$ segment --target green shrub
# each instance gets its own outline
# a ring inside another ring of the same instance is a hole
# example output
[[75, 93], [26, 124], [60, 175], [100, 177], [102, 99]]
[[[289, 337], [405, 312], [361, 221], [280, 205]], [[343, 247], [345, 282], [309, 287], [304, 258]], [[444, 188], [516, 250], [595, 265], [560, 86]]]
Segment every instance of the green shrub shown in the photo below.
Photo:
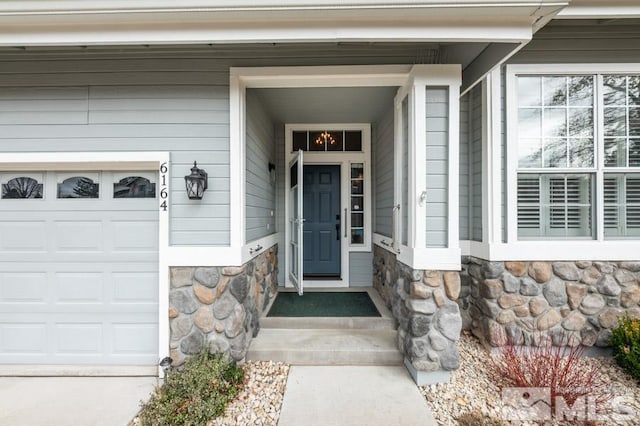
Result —
[[244, 375], [244, 371], [233, 362], [228, 360], [221, 355], [205, 352], [188, 358], [183, 369], [170, 371], [164, 384], [156, 389], [150, 400], [144, 404], [138, 417], [141, 425], [204, 425], [210, 420], [222, 414], [228, 402], [234, 399], [241, 389]]
[[618, 322], [618, 326], [612, 330], [612, 335], [608, 344], [612, 345], [614, 360], [633, 377], [640, 382], [640, 318], [633, 319], [627, 315]]

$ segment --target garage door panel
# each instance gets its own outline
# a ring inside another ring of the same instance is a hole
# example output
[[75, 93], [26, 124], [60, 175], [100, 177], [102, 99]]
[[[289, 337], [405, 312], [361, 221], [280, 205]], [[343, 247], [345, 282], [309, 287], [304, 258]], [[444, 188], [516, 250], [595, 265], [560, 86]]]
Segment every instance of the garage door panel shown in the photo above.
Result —
[[111, 224], [113, 232], [113, 251], [127, 251], [136, 250], [157, 251], [158, 247], [157, 228], [157, 223], [153, 223], [138, 221], [112, 221]]
[[45, 303], [47, 300], [47, 274], [43, 272], [0, 272], [0, 304], [5, 303], [11, 303], [15, 304], [26, 303]]
[[92, 354], [101, 355], [103, 352], [103, 323], [92, 323], [84, 322], [82, 323], [56, 323], [54, 326], [54, 333], [55, 339], [54, 348], [56, 353], [65, 354]]
[[47, 326], [46, 322], [35, 323], [5, 322], [0, 322], [0, 348], [2, 352], [16, 355], [23, 354], [45, 354], [47, 351]]
[[89, 273], [91, 272], [59, 272], [55, 274], [55, 304], [82, 303], [92, 303], [99, 304], [103, 302], [104, 296], [104, 285], [105, 281], [104, 274], [99, 272]]
[[35, 200], [0, 200], [0, 363], [19, 364], [155, 365], [157, 361], [158, 327], [158, 218], [157, 199], [113, 199], [113, 172], [94, 172], [99, 178], [100, 194], [98, 199], [56, 199], [56, 187], [62, 172], [45, 172], [44, 177], [44, 198]]
[[112, 274], [113, 290], [113, 295], [112, 297], [113, 303], [143, 303], [156, 304], [158, 299], [157, 273], [153, 272], [115, 272]]
[[103, 250], [103, 225], [102, 221], [56, 221], [54, 223], [55, 235], [54, 250], [59, 252], [78, 251], [90, 251], [99, 252]]
[[20, 252], [24, 255], [24, 252], [45, 252], [47, 247], [47, 242], [46, 238], [47, 234], [46, 221], [42, 220], [40, 221], [4, 221], [0, 222], [0, 253], [9, 252]]

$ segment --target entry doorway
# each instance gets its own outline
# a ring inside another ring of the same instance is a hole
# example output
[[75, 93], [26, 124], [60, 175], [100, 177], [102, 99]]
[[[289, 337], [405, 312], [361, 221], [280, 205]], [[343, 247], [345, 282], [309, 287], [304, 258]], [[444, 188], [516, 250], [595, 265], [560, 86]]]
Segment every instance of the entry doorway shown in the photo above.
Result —
[[305, 279], [340, 279], [341, 269], [341, 236], [342, 222], [340, 198], [340, 165], [304, 165], [303, 206], [304, 217], [303, 240], [303, 275]]

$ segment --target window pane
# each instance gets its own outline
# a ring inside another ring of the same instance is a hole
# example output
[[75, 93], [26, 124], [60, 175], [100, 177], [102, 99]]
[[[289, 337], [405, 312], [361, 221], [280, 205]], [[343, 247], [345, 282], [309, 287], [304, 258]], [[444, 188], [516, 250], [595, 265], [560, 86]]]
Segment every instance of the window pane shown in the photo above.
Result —
[[320, 131], [314, 132], [309, 132], [309, 151], [326, 151], [326, 136], [322, 136], [324, 132]]
[[542, 109], [520, 108], [518, 112], [518, 128], [520, 137], [531, 138], [541, 137], [542, 119]]
[[518, 175], [517, 210], [518, 236], [525, 237], [540, 236], [540, 180], [538, 175]]
[[626, 82], [624, 76], [604, 76], [604, 86], [603, 90], [604, 102], [605, 105], [625, 105], [626, 91]]
[[362, 229], [352, 229], [351, 232], [351, 244], [363, 244], [364, 242], [364, 230]]
[[626, 138], [606, 138], [604, 147], [605, 153], [605, 167], [622, 167], [626, 166]]
[[573, 136], [592, 137], [594, 132], [593, 113], [593, 109], [589, 108], [569, 108], [568, 115], [569, 113], [569, 135]]
[[57, 198], [98, 198], [99, 194], [99, 184], [94, 182], [91, 178], [79, 176], [66, 179], [61, 183], [58, 184], [57, 193]]
[[629, 136], [640, 136], [640, 108], [632, 107], [634, 108], [629, 108]]
[[605, 232], [605, 236], [610, 237], [640, 236], [640, 175], [636, 174], [606, 174], [604, 181], [604, 205], [605, 215], [604, 220]]
[[566, 101], [567, 81], [566, 77], [543, 77], [544, 103], [545, 106], [556, 106], [554, 105], [562, 106], [566, 105]]
[[359, 196], [355, 196], [351, 197], [351, 210], [354, 211], [362, 211], [363, 209], [363, 197]]
[[524, 168], [530, 168], [541, 167], [542, 163], [542, 149], [541, 145], [542, 141], [541, 139], [520, 139], [518, 146], [519, 167]]
[[155, 183], [150, 182], [148, 179], [138, 176], [130, 176], [120, 180], [119, 182], [113, 184], [114, 188], [113, 198], [155, 198]]
[[351, 216], [351, 227], [356, 228], [362, 228], [364, 225], [364, 215], [361, 213], [352, 213]]
[[629, 105], [640, 106], [640, 76], [628, 76], [628, 101]]
[[551, 137], [557, 137], [566, 135], [566, 127], [567, 116], [566, 118], [567, 110], [564, 108], [544, 108], [544, 136]]
[[307, 132], [305, 131], [294, 131], [293, 134], [293, 152], [300, 150], [306, 151], [307, 149]]
[[43, 198], [43, 184], [38, 182], [36, 179], [25, 176], [10, 179], [6, 184], [2, 184], [2, 190], [1, 199], [39, 199]]
[[577, 76], [569, 78], [569, 105], [574, 106], [593, 106], [593, 76]]
[[640, 235], [640, 175], [627, 175], [625, 188], [626, 194], [626, 235], [633, 235], [635, 236]]
[[343, 132], [341, 131], [332, 130], [327, 132], [329, 134], [327, 144], [327, 151], [343, 151]]
[[345, 131], [345, 151], [362, 151], [362, 131]]
[[640, 139], [629, 139], [629, 167], [640, 167]]
[[521, 106], [541, 106], [541, 77], [518, 77], [518, 104]]
[[567, 167], [567, 143], [566, 139], [553, 138], [555, 139], [545, 139], [543, 159], [544, 159], [543, 166], [546, 167]]
[[569, 167], [583, 167], [585, 168], [594, 166], [594, 144], [593, 139], [579, 138], [571, 138], [569, 141], [569, 151], [568, 155], [569, 161]]
[[604, 108], [604, 132], [605, 136], [626, 136], [626, 108]]

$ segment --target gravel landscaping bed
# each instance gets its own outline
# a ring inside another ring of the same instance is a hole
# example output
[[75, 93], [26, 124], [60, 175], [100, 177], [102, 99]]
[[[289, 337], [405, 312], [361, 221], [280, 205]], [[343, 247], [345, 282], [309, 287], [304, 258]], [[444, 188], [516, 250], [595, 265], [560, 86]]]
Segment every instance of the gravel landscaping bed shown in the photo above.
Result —
[[[486, 425], [514, 424], [503, 420], [500, 389], [490, 377], [487, 364], [488, 353], [475, 337], [464, 334], [458, 343], [461, 360], [461, 367], [451, 373], [451, 382], [432, 385], [419, 388], [432, 411], [435, 418], [440, 425], [459, 425], [458, 418], [468, 413], [479, 413], [485, 423], [474, 422], [465, 424]], [[617, 413], [605, 414], [605, 418], [598, 424], [636, 425], [640, 423], [640, 387], [632, 378], [617, 366], [612, 358], [591, 358], [585, 357], [584, 361], [596, 365], [608, 382]], [[522, 422], [521, 425], [535, 425], [535, 422]], [[556, 422], [548, 424], [559, 424]]]
[[281, 362], [263, 361], [253, 362], [249, 361], [244, 364], [245, 378], [244, 388], [237, 398], [227, 406], [224, 415], [215, 419], [209, 423], [209, 426], [254, 425], [277, 425], [288, 375], [289, 365]]

